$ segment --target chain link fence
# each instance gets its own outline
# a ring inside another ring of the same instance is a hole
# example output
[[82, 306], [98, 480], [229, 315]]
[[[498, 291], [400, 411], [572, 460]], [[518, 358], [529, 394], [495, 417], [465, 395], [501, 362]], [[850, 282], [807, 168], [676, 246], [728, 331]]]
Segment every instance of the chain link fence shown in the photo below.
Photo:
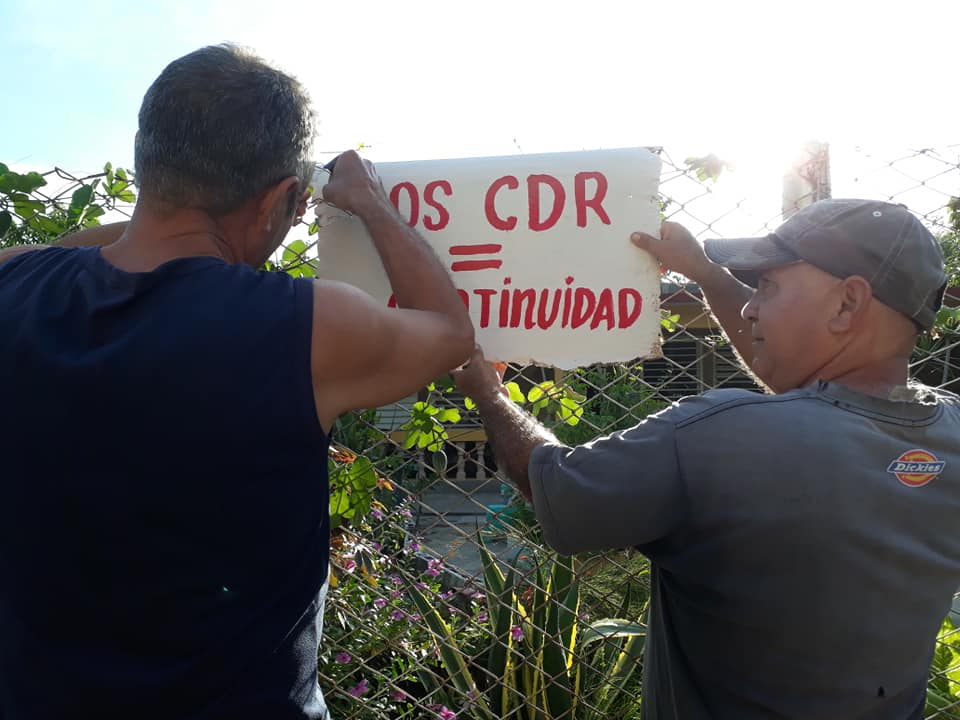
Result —
[[[531, 509], [501, 481], [478, 414], [448, 381], [441, 380], [395, 405], [345, 415], [337, 421], [330, 458], [332, 535], [331, 574], [320, 660], [320, 683], [336, 720], [384, 720], [398, 718], [621, 719], [639, 717], [649, 571], [647, 559], [628, 549], [568, 558], [558, 557], [544, 545]], [[811, 144], [786, 177], [761, 177], [751, 192], [727, 180], [749, 168], [732, 170], [716, 156], [676, 159], [662, 148], [661, 197], [664, 217], [682, 223], [700, 237], [748, 236], [770, 232], [790, 211], [822, 197], [868, 197], [908, 204], [942, 241], [951, 275], [959, 277], [960, 206], [952, 199], [960, 194], [960, 145], [903, 152]], [[712, 388], [758, 389], [707, 310], [698, 288], [682, 277], [664, 277], [662, 284], [662, 358], [566, 371], [534, 366], [508, 366], [505, 377], [513, 396], [571, 446], [634, 424], [677, 399]], [[111, 168], [81, 178], [58, 169], [0, 189], [1, 236], [8, 245], [129, 214], [130, 188], [127, 174]], [[960, 371], [957, 295], [951, 290], [934, 332], [923, 337], [910, 366], [913, 377], [936, 387], [958, 390]], [[926, 718], [960, 718], [960, 636], [948, 617], [938, 642], [929, 685]], [[274, 266], [297, 275], [310, 276], [313, 228], [296, 228]], [[954, 600], [953, 622], [960, 622], [960, 594]]]
[[[638, 718], [649, 567], [645, 557], [628, 549], [571, 558], [558, 557], [545, 547], [530, 508], [501, 481], [479, 417], [449, 385], [439, 382], [401, 403], [341, 418], [333, 438], [340, 448], [331, 462], [334, 521], [333, 571], [321, 655], [321, 683], [335, 718]], [[724, 191], [728, 169], [719, 157], [673, 159], [665, 149], [661, 188], [664, 217], [686, 224], [699, 237], [747, 236], [770, 231], [792, 210], [828, 195], [882, 199], [909, 205], [943, 241], [950, 264], [957, 235], [955, 196], [960, 195], [960, 146], [885, 154], [866, 148], [837, 148], [811, 144], [787, 177], [769, 177], [766, 202]], [[563, 371], [550, 368], [509, 366], [506, 375], [512, 395], [570, 445], [632, 425], [683, 396], [721, 387], [759, 390], [706, 309], [698, 288], [681, 277], [665, 277], [662, 284], [663, 356], [657, 359]], [[910, 367], [914, 377], [930, 385], [956, 390], [959, 369], [955, 312], [946, 309], [935, 332], [923, 338]], [[938, 642], [928, 695], [927, 718], [960, 718], [960, 637], [948, 619]], [[953, 605], [960, 621], [960, 594]]]

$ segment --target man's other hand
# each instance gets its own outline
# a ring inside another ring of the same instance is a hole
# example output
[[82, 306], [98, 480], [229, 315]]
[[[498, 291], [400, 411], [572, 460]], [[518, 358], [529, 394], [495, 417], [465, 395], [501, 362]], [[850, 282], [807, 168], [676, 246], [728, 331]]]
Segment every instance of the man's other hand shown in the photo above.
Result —
[[360, 215], [370, 208], [389, 202], [373, 163], [360, 157], [356, 151], [350, 150], [338, 156], [329, 181], [322, 189], [321, 194], [324, 201], [342, 210]]
[[481, 347], [476, 345], [473, 353], [464, 368], [452, 371], [451, 375], [460, 392], [476, 400], [491, 396], [500, 393], [509, 398], [509, 392], [502, 382], [503, 374], [506, 367], [506, 363], [491, 363], [486, 361]]
[[672, 222], [665, 222], [661, 225], [659, 238], [640, 232], [631, 233], [631, 241], [638, 247], [651, 253], [660, 264], [662, 271], [670, 271], [678, 273], [697, 283], [708, 272], [712, 264], [705, 254], [702, 244], [682, 225]]

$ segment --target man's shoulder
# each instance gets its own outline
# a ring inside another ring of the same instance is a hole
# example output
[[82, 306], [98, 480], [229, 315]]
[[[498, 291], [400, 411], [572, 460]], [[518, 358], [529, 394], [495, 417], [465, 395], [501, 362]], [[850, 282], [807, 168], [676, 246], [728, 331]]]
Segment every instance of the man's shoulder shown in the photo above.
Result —
[[708, 421], [724, 421], [726, 415], [748, 408], [767, 413], [793, 412], [787, 407], [816, 398], [816, 394], [808, 389], [799, 389], [779, 394], [771, 394], [741, 389], [713, 389], [698, 395], [683, 398], [657, 415], [661, 418], [672, 422], [678, 429], [697, 423]]

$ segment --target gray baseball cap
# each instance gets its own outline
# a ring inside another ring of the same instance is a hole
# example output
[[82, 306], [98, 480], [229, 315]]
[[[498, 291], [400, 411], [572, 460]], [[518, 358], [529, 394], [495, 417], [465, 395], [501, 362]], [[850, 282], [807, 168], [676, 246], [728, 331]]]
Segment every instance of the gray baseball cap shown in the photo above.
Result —
[[801, 209], [766, 237], [705, 240], [704, 247], [710, 260], [727, 268], [742, 281], [755, 288], [762, 271], [800, 261], [805, 261], [839, 278], [857, 275], [868, 280], [877, 299], [910, 318], [923, 329], [931, 329], [941, 304], [947, 281], [941, 248], [934, 237], [911, 212], [901, 205], [862, 199], [833, 199], [820, 201]]

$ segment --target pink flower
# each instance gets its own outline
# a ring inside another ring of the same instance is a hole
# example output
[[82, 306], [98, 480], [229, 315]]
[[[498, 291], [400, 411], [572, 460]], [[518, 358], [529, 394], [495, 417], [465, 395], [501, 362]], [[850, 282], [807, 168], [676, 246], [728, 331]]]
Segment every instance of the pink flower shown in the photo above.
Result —
[[374, 599], [373, 603], [374, 607], [378, 609], [382, 609], [386, 606], [387, 602], [384, 598], [379, 597]]
[[477, 622], [486, 622], [488, 619], [488, 613], [485, 611], [481, 611], [477, 616], [476, 618]]
[[384, 516], [382, 512], [376, 508], [371, 509], [371, 515], [374, 519], [378, 520], [382, 520]]
[[401, 596], [401, 591], [395, 589], [390, 591], [390, 597], [395, 599]]
[[342, 664], [346, 664], [351, 662], [352, 657], [349, 653], [345, 652], [339, 652], [335, 657], [335, 662]]
[[412, 517], [412, 513], [408, 508], [404, 508], [398, 513], [402, 516], [406, 518], [410, 518]]
[[347, 558], [343, 564], [343, 568], [344, 572], [349, 573], [356, 569], [357, 565], [354, 559]]
[[441, 720], [457, 720], [457, 715], [445, 706], [435, 705], [431, 705], [429, 708], [437, 713], [437, 717]]
[[391, 699], [396, 702], [401, 702], [407, 699], [407, 695], [404, 691], [400, 690], [394, 690], [390, 695]]
[[392, 584], [400, 586], [403, 582], [399, 575], [394, 574], [390, 576], [390, 581], [391, 579]]
[[394, 609], [390, 615], [390, 618], [395, 621], [399, 621], [405, 618], [404, 612], [398, 609]]
[[442, 567], [442, 562], [438, 559], [430, 559], [428, 563], [425, 573], [433, 577], [437, 577], [440, 575]]
[[420, 545], [416, 540], [411, 540], [409, 544], [409, 549], [414, 552], [419, 551], [421, 546]]
[[511, 635], [514, 641], [518, 642], [523, 640], [524, 634], [520, 626], [516, 625], [511, 628]]
[[359, 683], [348, 691], [351, 696], [359, 698], [368, 693], [370, 690], [367, 679], [363, 678]]

